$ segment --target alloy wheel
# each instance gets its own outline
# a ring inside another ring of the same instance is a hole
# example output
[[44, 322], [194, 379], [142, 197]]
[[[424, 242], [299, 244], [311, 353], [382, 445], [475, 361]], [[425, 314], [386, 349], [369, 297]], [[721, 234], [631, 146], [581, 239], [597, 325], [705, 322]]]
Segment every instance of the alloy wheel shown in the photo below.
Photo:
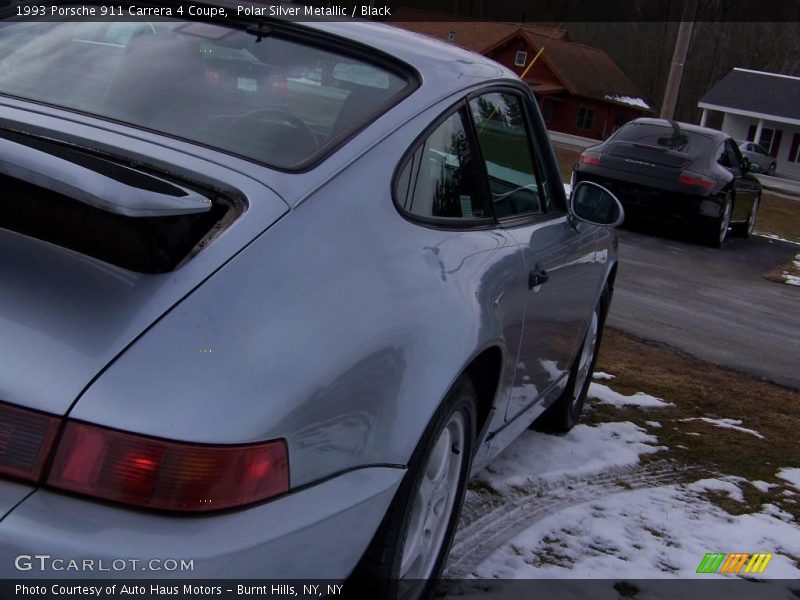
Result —
[[720, 245], [725, 241], [730, 223], [732, 210], [732, 206], [731, 202], [729, 198], [727, 198], [724, 205], [723, 210], [723, 214], [720, 220], [719, 241]]
[[403, 546], [399, 574], [402, 579], [428, 579], [432, 573], [441, 550], [451, 517], [457, 495], [463, 463], [467, 458], [465, 451], [466, 429], [465, 415], [460, 411], [456, 411], [450, 418], [440, 434], [425, 464], [423, 474], [415, 492], [407, 533]]

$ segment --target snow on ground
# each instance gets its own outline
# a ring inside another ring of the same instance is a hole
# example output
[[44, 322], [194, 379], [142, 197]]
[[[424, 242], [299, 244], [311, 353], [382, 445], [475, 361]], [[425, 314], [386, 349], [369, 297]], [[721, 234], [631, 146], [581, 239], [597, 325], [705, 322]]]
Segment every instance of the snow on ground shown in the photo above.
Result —
[[800, 242], [795, 241], [786, 239], [781, 237], [774, 234], [764, 233], [758, 233], [757, 236], [762, 237], [773, 240], [790, 243], [791, 244], [800, 245]]
[[688, 486], [672, 485], [619, 493], [571, 507], [542, 520], [519, 534], [482, 564], [475, 574], [482, 578], [603, 578], [618, 580], [625, 577], [641, 579], [657, 578], [734, 577], [726, 575], [696, 575], [696, 569], [707, 552], [766, 552], [775, 554], [761, 578], [795, 579], [800, 577], [800, 569], [782, 551], [794, 556], [800, 555], [800, 537], [797, 533], [797, 523], [785, 521], [787, 514], [773, 506], [759, 513], [733, 516], [701, 497]]
[[595, 399], [604, 404], [610, 404], [618, 407], [627, 406], [635, 406], [649, 408], [659, 408], [673, 406], [673, 404], [642, 392], [638, 392], [630, 396], [623, 395], [602, 384], [595, 383], [591, 383], [588, 392], [588, 397]]
[[651, 427], [656, 428], [661, 428], [662, 426], [660, 422], [656, 421], [645, 421], [645, 424]]
[[724, 418], [722, 419], [714, 419], [706, 417], [698, 417], [696, 418], [691, 418], [681, 419], [682, 422], [697, 421], [702, 421], [721, 428], [731, 429], [753, 435], [761, 439], [765, 439], [763, 435], [754, 430], [742, 427], [741, 428], [742, 420], [737, 420]]
[[717, 479], [702, 479], [688, 485], [687, 489], [698, 492], [713, 491], [723, 492], [727, 494], [733, 499], [741, 503], [745, 502], [744, 496], [739, 486], [729, 480]]
[[593, 379], [600, 380], [612, 380], [616, 377], [615, 376], [604, 372], [594, 372], [593, 375]]
[[[696, 574], [696, 570], [707, 552], [774, 553], [767, 569], [759, 579], [800, 579], [800, 537], [795, 517], [775, 504], [764, 504], [757, 512], [732, 516], [712, 501], [707, 492], [722, 492], [739, 504], [745, 501], [741, 486], [751, 483], [741, 477], [721, 476], [687, 484], [655, 482], [649, 487], [598, 487], [596, 496], [578, 496], [519, 531], [514, 532], [471, 572], [480, 579], [593, 579], [734, 578], [738, 575]], [[569, 499], [570, 478], [581, 477], [588, 482], [623, 467], [635, 466], [640, 457], [666, 448], [657, 445], [659, 439], [631, 422], [615, 422], [593, 426], [579, 425], [563, 436], [526, 432], [476, 477], [501, 494], [519, 486], [539, 482], [557, 486]], [[599, 401], [619, 406], [664, 407], [672, 404], [643, 393], [625, 396], [594, 382], [589, 395]], [[800, 468], [783, 468], [776, 474], [800, 491]], [[761, 437], [757, 432], [740, 427], [741, 421], [702, 418], [713, 425], [739, 430]], [[751, 484], [765, 492], [776, 485], [756, 480]], [[662, 426], [656, 421], [646, 422], [653, 427]]]
[[524, 434], [496, 458], [476, 479], [497, 489], [539, 481], [544, 482], [554, 481], [568, 476], [579, 477], [637, 464], [640, 455], [654, 453], [665, 448], [655, 445], [657, 437], [647, 434], [645, 430], [630, 422], [602, 423], [598, 426], [578, 425], [564, 436], [552, 436], [532, 432]]
[[768, 493], [770, 489], [777, 486], [777, 484], [772, 484], [762, 481], [758, 480], [753, 482], [752, 480], [751, 485], [763, 493]]
[[800, 468], [786, 468], [781, 470], [777, 473], [777, 477], [789, 482], [796, 489], [800, 490]]

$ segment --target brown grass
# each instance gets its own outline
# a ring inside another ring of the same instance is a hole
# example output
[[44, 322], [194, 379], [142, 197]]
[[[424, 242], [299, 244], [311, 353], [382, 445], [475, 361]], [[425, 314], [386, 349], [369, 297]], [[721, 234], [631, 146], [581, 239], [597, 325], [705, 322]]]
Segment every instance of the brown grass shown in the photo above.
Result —
[[[779, 468], [800, 465], [800, 393], [704, 362], [662, 345], [643, 341], [610, 329], [605, 334], [597, 369], [617, 376], [610, 384], [616, 391], [626, 394], [642, 391], [673, 403], [673, 407], [644, 409], [635, 407], [620, 408], [599, 404], [590, 404], [585, 420], [591, 423], [624, 420], [634, 422], [659, 438], [659, 443], [668, 447], [668, 451], [642, 457], [644, 461], [668, 458], [681, 464], [698, 468], [694, 478], [711, 474], [736, 475], [752, 481], [761, 480], [779, 485], [765, 493], [748, 484], [742, 485], [746, 506], [731, 500], [726, 495], [710, 494], [709, 498], [731, 513], [759, 510], [761, 504], [769, 501], [800, 518], [800, 504], [781, 492], [790, 488], [786, 482], [775, 477]], [[760, 439], [748, 433], [722, 428], [700, 421], [682, 421], [698, 417], [742, 419], [741, 426], [759, 432], [765, 439]], [[651, 427], [644, 421], [659, 421], [662, 428]]]
[[779, 196], [767, 191], [763, 191], [755, 231], [759, 233], [768, 233], [800, 243], [800, 200], [795, 200]]
[[[796, 277], [800, 277], [800, 269], [796, 264], [797, 260], [791, 259], [784, 264], [774, 268], [765, 274], [765, 278], [771, 281], [782, 284], [786, 283], [786, 276], [791, 275]], [[797, 288], [799, 292], [800, 288]]]

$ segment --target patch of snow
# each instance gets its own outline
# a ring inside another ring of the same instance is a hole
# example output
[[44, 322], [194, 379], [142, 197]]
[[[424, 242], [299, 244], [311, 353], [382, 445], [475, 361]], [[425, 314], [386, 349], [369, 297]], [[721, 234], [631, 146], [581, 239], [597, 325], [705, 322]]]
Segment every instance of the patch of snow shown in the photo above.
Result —
[[584, 578], [618, 580], [629, 576], [638, 580], [672, 578], [735, 579], [736, 575], [696, 574], [696, 570], [705, 553], [739, 551], [775, 553], [767, 569], [758, 578], [796, 580], [800, 575], [800, 570], [787, 555], [800, 555], [800, 541], [795, 524], [783, 520], [784, 513], [771, 508], [759, 513], [732, 516], [679, 484], [623, 492], [566, 508], [541, 520], [522, 532], [494, 553], [475, 570], [479, 578]]
[[686, 490], [697, 491], [715, 491], [727, 493], [733, 499], [741, 503], [745, 502], [743, 494], [740, 488], [733, 482], [720, 479], [709, 478], [700, 480], [686, 486]]
[[766, 238], [772, 240], [790, 243], [791, 244], [800, 245], [800, 242], [798, 242], [780, 237], [774, 234], [764, 233], [758, 233], [757, 236]]
[[602, 380], [612, 380], [616, 377], [615, 376], [604, 372], [601, 372], [597, 371], [593, 373], [593, 379], [604, 381]]
[[790, 523], [795, 520], [794, 515], [785, 511], [779, 507], [773, 504], [767, 504], [762, 505], [762, 512], [769, 515], [773, 516], [785, 522]]
[[645, 421], [645, 425], [646, 424], [651, 427], [656, 428], [661, 428], [662, 426], [660, 422], [654, 421]]
[[787, 272], [783, 272], [784, 283], [790, 285], [796, 286], [800, 286], [800, 276], [796, 276], [788, 273]]
[[772, 484], [759, 480], [755, 481], [751, 481], [751, 485], [763, 493], [768, 493], [770, 489], [777, 486], [777, 484]]
[[765, 439], [763, 435], [754, 430], [742, 427], [741, 428], [742, 421], [738, 420], [723, 418], [725, 419], [714, 419], [706, 417], [699, 417], [697, 418], [689, 418], [681, 419], [680, 422], [698, 421], [702, 421], [721, 428], [731, 429], [753, 435], [761, 439]]
[[784, 468], [777, 473], [777, 477], [778, 477], [790, 483], [796, 489], [800, 490], [800, 468]]
[[556, 362], [551, 360], [541, 359], [539, 362], [540, 366], [551, 379], [554, 380], [561, 376], [561, 371], [560, 371]]
[[673, 404], [642, 392], [638, 392], [630, 396], [623, 395], [602, 384], [595, 383], [591, 383], [588, 392], [588, 396], [599, 401], [604, 404], [614, 405], [618, 407], [629, 406], [636, 406], [650, 408], [656, 407], [659, 408], [663, 407], [674, 406]]
[[606, 94], [604, 97], [605, 99], [637, 107], [646, 109], [650, 109], [650, 106], [646, 103], [644, 99], [640, 97], [635, 97], [623, 95], [610, 94]]
[[477, 480], [483, 481], [496, 489], [538, 481], [547, 482], [569, 477], [584, 476], [608, 470], [637, 464], [641, 455], [654, 453], [666, 448], [654, 445], [658, 439], [631, 422], [601, 423], [596, 426], [578, 425], [561, 437], [534, 432], [526, 432], [496, 458], [489, 467], [476, 476]]

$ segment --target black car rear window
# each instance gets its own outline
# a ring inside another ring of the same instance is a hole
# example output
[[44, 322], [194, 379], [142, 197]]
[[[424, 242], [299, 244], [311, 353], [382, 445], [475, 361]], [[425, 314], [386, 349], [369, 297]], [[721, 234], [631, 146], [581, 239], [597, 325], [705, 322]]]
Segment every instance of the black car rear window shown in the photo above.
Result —
[[298, 169], [324, 155], [346, 136], [374, 119], [408, 91], [410, 80], [397, 70], [336, 50], [271, 34], [261, 39], [242, 30], [216, 24], [161, 21], [149, 23], [101, 22], [8, 22], [0, 24], [0, 93], [24, 98], [117, 120], [224, 150], [281, 169]]
[[676, 123], [674, 127], [663, 125], [636, 123], [628, 123], [614, 135], [614, 140], [634, 143], [651, 146], [658, 146], [695, 156], [713, 151], [714, 142], [709, 137], [701, 134], [683, 129]]

